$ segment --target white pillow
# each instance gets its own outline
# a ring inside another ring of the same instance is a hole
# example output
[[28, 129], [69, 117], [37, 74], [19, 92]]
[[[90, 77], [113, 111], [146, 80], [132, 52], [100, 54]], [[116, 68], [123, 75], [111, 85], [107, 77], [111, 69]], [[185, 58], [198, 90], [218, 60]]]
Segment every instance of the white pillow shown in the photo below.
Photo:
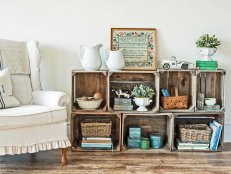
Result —
[[0, 109], [8, 108], [11, 107], [15, 107], [20, 105], [19, 101], [12, 95], [12, 81], [11, 83], [10, 73], [8, 69], [3, 69], [5, 70], [0, 71]]

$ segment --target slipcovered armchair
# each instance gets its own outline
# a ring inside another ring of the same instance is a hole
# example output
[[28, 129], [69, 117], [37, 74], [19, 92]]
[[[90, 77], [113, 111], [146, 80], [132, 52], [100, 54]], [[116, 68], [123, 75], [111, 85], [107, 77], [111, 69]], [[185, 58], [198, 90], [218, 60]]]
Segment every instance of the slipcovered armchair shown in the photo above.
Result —
[[61, 164], [67, 164], [67, 159], [66, 157], [67, 149], [70, 145], [67, 135], [67, 115], [66, 106], [69, 102], [69, 98], [65, 93], [56, 91], [43, 91], [41, 87], [40, 78], [40, 56], [37, 41], [24, 42], [5, 40], [0, 40], [0, 118], [0, 155], [10, 155], [28, 153], [34, 153], [40, 151], [62, 148]]

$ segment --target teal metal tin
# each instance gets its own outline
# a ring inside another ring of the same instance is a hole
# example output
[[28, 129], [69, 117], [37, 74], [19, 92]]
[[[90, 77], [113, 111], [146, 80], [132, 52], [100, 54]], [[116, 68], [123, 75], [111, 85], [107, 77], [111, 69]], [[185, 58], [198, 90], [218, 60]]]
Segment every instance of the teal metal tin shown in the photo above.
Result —
[[151, 147], [157, 149], [162, 148], [163, 144], [163, 135], [161, 134], [153, 134], [149, 136], [150, 138], [151, 143]]
[[141, 139], [139, 138], [135, 138], [127, 137], [127, 142], [128, 148], [139, 148], [140, 146]]
[[129, 129], [129, 137], [132, 138], [141, 138], [141, 127], [135, 126], [130, 126]]
[[143, 138], [141, 139], [140, 148], [143, 150], [149, 150], [150, 148], [150, 140], [147, 138]]

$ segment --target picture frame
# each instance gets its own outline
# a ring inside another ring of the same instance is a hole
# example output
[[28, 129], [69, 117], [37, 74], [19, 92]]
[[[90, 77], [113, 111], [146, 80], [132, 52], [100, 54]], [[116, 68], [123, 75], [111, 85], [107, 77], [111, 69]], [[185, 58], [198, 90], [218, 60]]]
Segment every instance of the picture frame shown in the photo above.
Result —
[[156, 29], [154, 28], [111, 28], [111, 50], [115, 50], [124, 49], [123, 54], [125, 62], [125, 66], [124, 70], [156, 70]]

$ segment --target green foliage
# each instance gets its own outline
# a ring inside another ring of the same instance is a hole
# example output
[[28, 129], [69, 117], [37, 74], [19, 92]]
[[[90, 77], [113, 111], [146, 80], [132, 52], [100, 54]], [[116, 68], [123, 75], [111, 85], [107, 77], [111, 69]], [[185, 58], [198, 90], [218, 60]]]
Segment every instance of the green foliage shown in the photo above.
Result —
[[213, 48], [217, 48], [217, 45], [218, 47], [221, 43], [216, 37], [215, 35], [211, 36], [208, 35], [210, 34], [205, 34], [201, 36], [200, 37], [196, 42], [195, 42], [198, 48], [199, 47]]
[[155, 92], [153, 88], [147, 85], [143, 84], [138, 84], [140, 85], [136, 85], [133, 89], [131, 95], [132, 96], [139, 98], [152, 98], [155, 94]]

